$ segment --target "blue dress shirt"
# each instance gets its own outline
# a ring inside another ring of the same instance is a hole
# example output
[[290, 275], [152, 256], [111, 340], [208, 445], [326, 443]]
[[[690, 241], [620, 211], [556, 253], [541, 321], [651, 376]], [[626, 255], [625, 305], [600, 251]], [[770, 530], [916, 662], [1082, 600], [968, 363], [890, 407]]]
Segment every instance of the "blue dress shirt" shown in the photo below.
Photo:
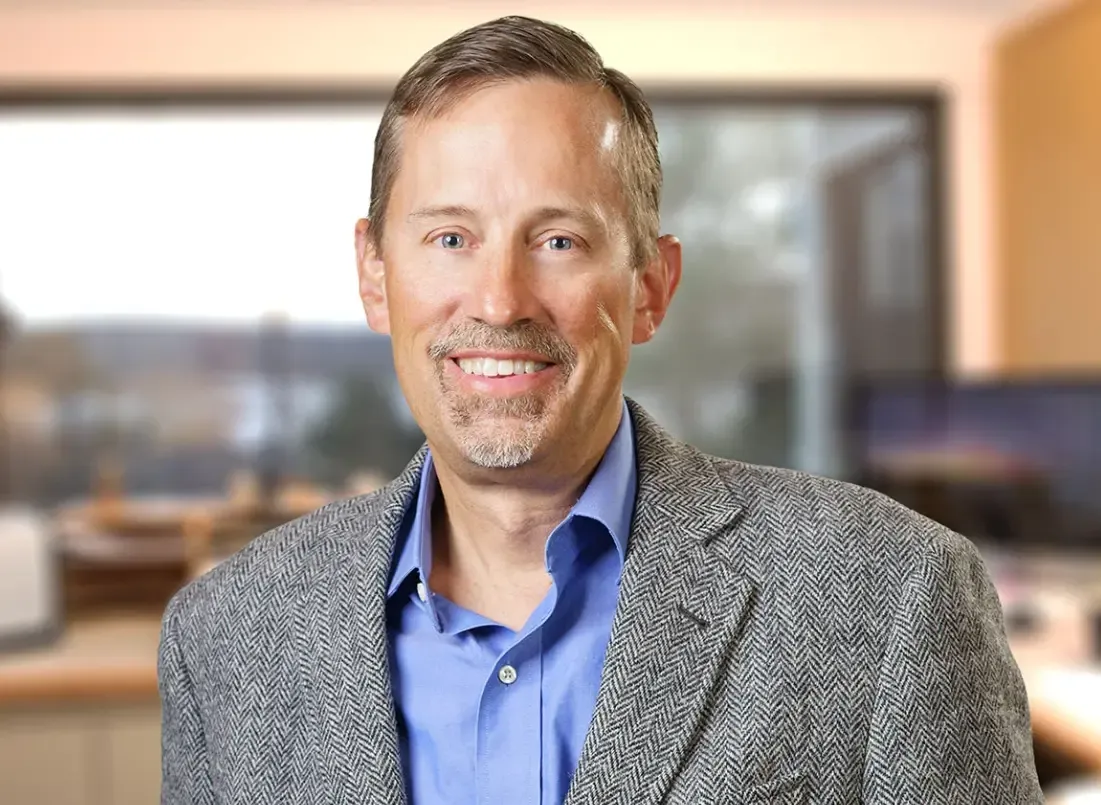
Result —
[[594, 709], [625, 556], [636, 491], [635, 450], [630, 416], [625, 403], [619, 428], [580, 500], [546, 540], [545, 561], [553, 586], [519, 633], [448, 601], [428, 588], [431, 558], [431, 509], [438, 488], [431, 455], [425, 463], [410, 524], [401, 536], [388, 596], [388, 620], [392, 675], [403, 764], [411, 805], [474, 803], [481, 805], [559, 805], [565, 798]]

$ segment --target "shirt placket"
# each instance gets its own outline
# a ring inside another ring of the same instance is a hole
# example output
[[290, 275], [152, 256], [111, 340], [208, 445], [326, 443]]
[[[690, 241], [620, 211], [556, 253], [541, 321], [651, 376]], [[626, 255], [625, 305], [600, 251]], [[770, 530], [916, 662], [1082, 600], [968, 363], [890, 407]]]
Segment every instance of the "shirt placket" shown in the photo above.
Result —
[[477, 805], [539, 805], [541, 798], [542, 748], [541, 734], [542, 644], [541, 629], [537, 629], [499, 655], [485, 683], [479, 705], [476, 765]]

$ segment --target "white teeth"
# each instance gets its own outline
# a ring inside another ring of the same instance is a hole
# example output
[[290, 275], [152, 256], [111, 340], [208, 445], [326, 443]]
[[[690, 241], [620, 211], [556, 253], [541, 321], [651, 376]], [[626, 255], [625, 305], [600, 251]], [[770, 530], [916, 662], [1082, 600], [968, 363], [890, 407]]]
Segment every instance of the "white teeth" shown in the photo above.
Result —
[[494, 377], [517, 375], [537, 372], [547, 368], [549, 364], [540, 362], [506, 359], [500, 360], [488, 358], [468, 358], [460, 359], [458, 363], [463, 372], [467, 374]]

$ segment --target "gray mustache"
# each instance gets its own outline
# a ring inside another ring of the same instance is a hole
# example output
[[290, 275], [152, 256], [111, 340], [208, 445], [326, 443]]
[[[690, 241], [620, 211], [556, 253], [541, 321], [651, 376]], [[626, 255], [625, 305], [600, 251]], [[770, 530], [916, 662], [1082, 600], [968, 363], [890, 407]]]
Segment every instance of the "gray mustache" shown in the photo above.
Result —
[[565, 341], [546, 326], [532, 322], [519, 323], [505, 327], [496, 327], [479, 322], [472, 321], [460, 326], [432, 344], [427, 352], [434, 361], [441, 361], [453, 352], [461, 349], [508, 350], [534, 352], [567, 369], [575, 365], [576, 351]]

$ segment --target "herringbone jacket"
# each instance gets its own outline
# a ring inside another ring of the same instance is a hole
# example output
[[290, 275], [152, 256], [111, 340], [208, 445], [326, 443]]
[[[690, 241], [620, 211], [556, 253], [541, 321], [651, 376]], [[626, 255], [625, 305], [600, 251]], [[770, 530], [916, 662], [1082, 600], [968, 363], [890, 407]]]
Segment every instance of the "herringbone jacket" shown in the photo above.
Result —
[[[1001, 608], [979, 556], [969, 541], [869, 490], [808, 475], [712, 458], [673, 440], [631, 401], [637, 443], [638, 498], [597, 705], [567, 800], [570, 805], [744, 804], [1007, 805], [1042, 802], [1034, 766], [1026, 692], [1004, 636]], [[364, 803], [398, 805], [406, 801], [390, 683], [384, 605], [395, 537], [415, 492], [423, 450], [402, 476], [378, 493], [335, 503], [266, 534], [176, 595], [165, 613], [159, 662], [163, 715], [163, 801], [164, 805]]]

